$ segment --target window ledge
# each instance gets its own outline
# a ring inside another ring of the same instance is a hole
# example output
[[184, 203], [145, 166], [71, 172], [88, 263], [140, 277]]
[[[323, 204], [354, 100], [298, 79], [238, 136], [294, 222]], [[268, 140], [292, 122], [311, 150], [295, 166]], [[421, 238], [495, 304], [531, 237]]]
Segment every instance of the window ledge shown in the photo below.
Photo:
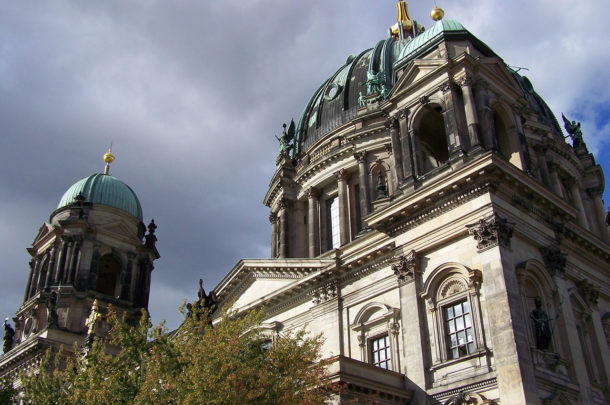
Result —
[[428, 369], [431, 371], [435, 371], [442, 368], [458, 363], [466, 361], [472, 359], [487, 356], [485, 355], [492, 354], [490, 350], [483, 348], [471, 354], [454, 359], [443, 361], [439, 363], [433, 365]]

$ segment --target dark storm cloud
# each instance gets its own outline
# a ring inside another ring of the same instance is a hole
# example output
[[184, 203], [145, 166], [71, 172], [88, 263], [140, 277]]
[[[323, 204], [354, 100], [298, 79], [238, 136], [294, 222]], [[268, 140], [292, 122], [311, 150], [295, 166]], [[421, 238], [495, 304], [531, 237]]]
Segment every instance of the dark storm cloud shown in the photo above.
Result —
[[[186, 298], [193, 299], [200, 276], [210, 290], [241, 257], [269, 256], [268, 208], [261, 203], [273, 170], [281, 124], [299, 116], [312, 93], [349, 55], [370, 47], [384, 37], [395, 16], [394, 1], [302, 2], [271, 0], [254, 0], [245, 2], [137, 1], [6, 3], [0, 9], [0, 142], [4, 169], [0, 171], [1, 251], [3, 258], [0, 313], [9, 317], [20, 304], [28, 269], [25, 248], [30, 245], [40, 225], [55, 208], [63, 192], [78, 179], [102, 170], [101, 156], [112, 142], [117, 159], [110, 172], [131, 186], [142, 202], [146, 222], [155, 218], [161, 256], [153, 273], [151, 310], [156, 321], [166, 317], [172, 327], [179, 321], [175, 308]], [[575, 21], [567, 4], [556, 5], [548, 21], [533, 21], [541, 6], [523, 2], [484, 2], [466, 5], [453, 1], [444, 6], [447, 16], [461, 21], [513, 65], [528, 65], [533, 83], [556, 111], [578, 111], [586, 77], [608, 77], [604, 70], [609, 52], [583, 32], [556, 31], [556, 21]], [[428, 27], [431, 5], [410, 4], [411, 15]], [[578, 18], [595, 23], [594, 5], [579, 6]], [[590, 27], [596, 38], [607, 38], [608, 27], [598, 22]], [[589, 86], [603, 103], [610, 93], [606, 86]], [[582, 124], [608, 131], [604, 124], [592, 119]], [[576, 52], [578, 59], [564, 56], [564, 48]], [[585, 134], [597, 143], [604, 137]], [[602, 54], [602, 60], [592, 60], [591, 54]]]

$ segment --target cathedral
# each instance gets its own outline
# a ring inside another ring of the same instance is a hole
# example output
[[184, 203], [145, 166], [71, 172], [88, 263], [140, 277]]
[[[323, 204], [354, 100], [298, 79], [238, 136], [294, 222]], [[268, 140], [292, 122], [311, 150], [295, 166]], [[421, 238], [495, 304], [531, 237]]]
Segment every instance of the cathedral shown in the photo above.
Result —
[[[389, 27], [388, 35], [357, 55], [352, 55], [311, 95], [298, 122], [283, 127], [276, 167], [263, 203], [270, 208], [271, 258], [240, 260], [212, 291], [219, 305], [231, 303], [240, 311], [264, 307], [267, 318], [261, 326], [268, 339], [299, 328], [324, 335], [323, 357], [330, 358], [329, 379], [345, 386], [336, 403], [421, 404], [605, 404], [610, 402], [610, 235], [602, 194], [605, 188], [603, 172], [583, 140], [580, 124], [561, 116], [570, 141], [566, 142], [560, 123], [526, 77], [511, 69], [492, 49], [436, 6], [430, 14], [434, 22], [426, 28], [410, 17], [405, 1], [399, 0], [397, 21]], [[5, 325], [4, 354], [0, 359], [0, 378], [36, 365], [45, 347], [81, 343], [93, 334], [104, 334], [98, 308], [111, 304], [133, 313], [147, 307], [153, 261], [158, 258], [154, 222], [144, 227], [139, 201], [131, 189], [107, 172], [82, 179], [68, 189], [29, 250], [33, 260], [23, 302], [14, 317], [14, 328]], [[104, 158], [108, 164], [114, 159], [110, 151]]]

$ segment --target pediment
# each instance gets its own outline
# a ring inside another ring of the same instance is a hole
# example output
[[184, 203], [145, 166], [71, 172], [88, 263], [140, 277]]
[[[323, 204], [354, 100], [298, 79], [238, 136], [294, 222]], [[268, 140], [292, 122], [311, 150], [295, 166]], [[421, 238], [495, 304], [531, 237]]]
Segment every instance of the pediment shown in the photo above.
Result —
[[239, 294], [235, 303], [236, 308], [240, 308], [264, 298], [274, 295], [274, 293], [287, 287], [291, 284], [295, 284], [298, 280], [290, 279], [255, 278], [253, 278], [244, 286], [245, 288]]
[[214, 289], [220, 302], [230, 302], [234, 300], [240, 306], [274, 295], [280, 291], [287, 291], [293, 283], [295, 286], [305, 280], [314, 277], [322, 271], [334, 264], [334, 260], [324, 259], [246, 259], [240, 261]]
[[482, 65], [486, 72], [486, 77], [493, 77], [497, 81], [501, 82], [509, 86], [518, 92], [522, 91], [519, 85], [515, 79], [508, 70], [506, 66], [502, 60], [498, 58], [487, 58], [486, 60], [482, 60]]
[[40, 227], [38, 232], [32, 244], [33, 246], [37, 246], [45, 242], [51, 237], [55, 235], [55, 226], [52, 225], [48, 223], [42, 223], [44, 224]]
[[414, 61], [407, 67], [394, 86], [393, 97], [395, 97], [403, 93], [413, 85], [434, 73], [442, 66], [447, 63], [445, 59], [419, 59]]

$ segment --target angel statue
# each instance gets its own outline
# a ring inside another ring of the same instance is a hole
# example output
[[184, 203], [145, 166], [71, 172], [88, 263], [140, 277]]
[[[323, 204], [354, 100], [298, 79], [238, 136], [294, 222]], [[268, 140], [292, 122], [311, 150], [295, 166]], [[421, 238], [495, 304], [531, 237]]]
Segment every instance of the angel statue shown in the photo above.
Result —
[[572, 139], [574, 148], [579, 148], [577, 147], [585, 146], [581, 129], [581, 122], [572, 121], [570, 122], [562, 112], [562, 116], [564, 123], [565, 128], [568, 133], [568, 136]]
[[385, 72], [381, 71], [376, 74], [370, 71], [367, 71], [367, 81], [365, 82], [367, 87], [367, 95], [371, 95], [375, 94], [380, 95], [382, 92], [384, 73]]
[[286, 132], [286, 125], [284, 122], [283, 127], [284, 129], [281, 137], [274, 136], [278, 140], [280, 144], [279, 151], [281, 156], [285, 157], [290, 158], [290, 153], [294, 146], [293, 142], [295, 134], [295, 127], [294, 120], [291, 120], [290, 126]]

